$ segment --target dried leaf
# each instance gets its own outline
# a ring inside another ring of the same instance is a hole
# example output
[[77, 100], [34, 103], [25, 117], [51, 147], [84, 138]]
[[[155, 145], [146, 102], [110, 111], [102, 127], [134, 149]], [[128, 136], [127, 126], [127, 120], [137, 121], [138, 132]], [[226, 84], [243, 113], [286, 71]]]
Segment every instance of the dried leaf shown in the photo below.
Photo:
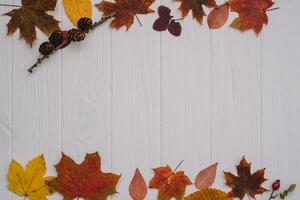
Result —
[[179, 8], [180, 12], [181, 10], [182, 16], [184, 19], [188, 14], [191, 9], [193, 15], [193, 19], [194, 17], [201, 25], [203, 22], [203, 17], [206, 15], [204, 10], [203, 7], [204, 6], [208, 7], [209, 8], [216, 7], [217, 5], [215, 1], [216, 0], [174, 0], [182, 3], [181, 4]]
[[111, 27], [114, 28], [118, 29], [123, 26], [126, 26], [127, 30], [130, 28], [134, 21], [134, 17], [138, 14], [141, 14], [146, 15], [146, 14], [154, 12], [150, 7], [154, 0], [133, 0], [129, 1], [125, 0], [114, 0], [114, 2], [104, 1], [98, 4], [96, 4], [96, 7], [102, 12], [104, 16], [108, 16], [113, 15], [113, 19], [114, 18], [110, 24]]
[[36, 31], [35, 27], [37, 27], [43, 32], [48, 35], [49, 35], [56, 30], [60, 30], [58, 25], [58, 21], [53, 18], [53, 16], [47, 14], [46, 11], [54, 10], [57, 0], [22, 0], [22, 7], [13, 10], [9, 12], [4, 14], [4, 15], [12, 17], [7, 25], [8, 29], [7, 35], [14, 33], [18, 29], [20, 29], [20, 38], [24, 38], [31, 47], [36, 39]]
[[237, 29], [243, 32], [247, 30], [251, 29], [255, 31], [257, 35], [260, 33], [263, 27], [263, 23], [267, 25], [268, 21], [268, 17], [266, 13], [268, 9], [272, 7], [274, 3], [272, 0], [250, 0], [252, 1], [246, 0], [229, 0], [228, 2], [230, 7], [233, 12], [236, 12], [240, 15], [232, 22], [231, 26], [236, 29]]
[[213, 9], [208, 16], [207, 22], [210, 29], [216, 29], [220, 28], [227, 22], [229, 14], [229, 5], [226, 3], [223, 4], [218, 6]]
[[71, 200], [77, 198], [83, 198], [87, 200], [97, 199], [101, 200], [105, 200], [112, 194], [116, 193], [116, 186], [119, 180], [120, 175], [116, 175], [111, 173], [105, 173], [101, 171], [101, 162], [99, 154], [97, 152], [92, 154], [86, 154], [85, 160], [80, 164], [75, 163], [71, 158], [63, 154], [61, 159], [59, 163], [55, 166], [57, 171], [58, 175], [55, 179], [51, 181], [47, 181], [47, 185], [53, 190], [58, 192], [64, 196], [64, 200]]
[[264, 178], [264, 173], [265, 169], [263, 169], [259, 170], [252, 174], [251, 173], [251, 163], [248, 163], [244, 156], [238, 165], [236, 167], [238, 176], [236, 176], [229, 172], [224, 172], [224, 175], [226, 180], [226, 184], [233, 189], [232, 190], [232, 191], [228, 193], [229, 196], [238, 198], [242, 200], [246, 194], [255, 199], [255, 195], [260, 194], [262, 194], [268, 190], [262, 187], [261, 188], [261, 184], [267, 180], [267, 179]]
[[210, 166], [203, 170], [199, 172], [197, 176], [196, 175], [195, 184], [196, 188], [198, 188], [200, 190], [206, 189], [210, 187], [211, 187], [215, 180], [216, 176], [216, 172], [218, 164], [219, 163], [215, 163], [215, 164]]
[[147, 190], [147, 186], [145, 181], [142, 175], [139, 170], [140, 169], [136, 169], [135, 174], [131, 182], [129, 187], [129, 191], [130, 195], [133, 200], [144, 200], [145, 196], [146, 198]]
[[46, 200], [48, 196], [52, 195], [53, 191], [50, 190], [45, 183], [45, 181], [54, 179], [51, 177], [44, 177], [46, 172], [46, 164], [43, 155], [41, 155], [28, 162], [24, 171], [23, 167], [16, 161], [14, 159], [10, 164], [8, 174], [7, 173], [8, 184], [7, 186], [10, 191], [20, 196], [26, 197], [30, 200], [38, 200], [36, 199]]
[[171, 21], [168, 27], [168, 30], [172, 35], [177, 37], [180, 36], [182, 28], [181, 27], [180, 23], [175, 21], [176, 20], [171, 20]]
[[232, 199], [234, 198], [228, 197], [227, 193], [224, 192], [220, 190], [216, 189], [206, 189], [199, 191], [195, 192], [184, 198], [184, 200], [234, 200]]
[[154, 171], [154, 177], [150, 180], [149, 187], [151, 188], [155, 188], [159, 190], [158, 196], [158, 200], [171, 200], [169, 199], [174, 198], [177, 200], [181, 200], [183, 197], [185, 193], [186, 187], [187, 186], [192, 184], [189, 178], [185, 175], [183, 171], [180, 171], [176, 172], [172, 171], [171, 167], [167, 165], [166, 167], [159, 167], [155, 169], [153, 169]]
[[77, 23], [80, 18], [84, 17], [91, 18], [92, 16], [92, 4], [91, 0], [63, 0], [64, 9], [68, 17], [75, 26], [77, 26]]

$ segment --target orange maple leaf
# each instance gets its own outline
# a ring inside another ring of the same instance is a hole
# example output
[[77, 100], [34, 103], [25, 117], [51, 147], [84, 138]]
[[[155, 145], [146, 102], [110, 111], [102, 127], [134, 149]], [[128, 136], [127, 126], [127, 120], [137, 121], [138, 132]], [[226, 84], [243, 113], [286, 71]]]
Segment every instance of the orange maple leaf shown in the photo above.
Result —
[[86, 200], [106, 200], [108, 196], [116, 193], [116, 186], [119, 180], [120, 175], [116, 175], [111, 173], [105, 173], [101, 171], [101, 163], [99, 154], [97, 152], [92, 154], [86, 154], [85, 160], [80, 164], [75, 163], [71, 158], [63, 154], [61, 159], [59, 163], [55, 166], [57, 171], [58, 175], [54, 180], [47, 182], [47, 185], [53, 190], [62, 194], [65, 200], [71, 200], [77, 198], [83, 198]]
[[230, 193], [229, 191], [229, 197], [236, 197], [242, 200], [246, 194], [255, 199], [255, 195], [265, 193], [263, 192], [269, 191], [260, 185], [268, 179], [264, 179], [264, 173], [265, 169], [263, 169], [259, 170], [252, 174], [251, 173], [251, 163], [248, 163], [244, 156], [243, 158], [240, 162], [236, 167], [238, 176], [236, 176], [229, 172], [224, 172], [224, 175], [226, 180], [226, 184], [233, 189]]
[[138, 14], [146, 14], [154, 12], [154, 10], [150, 8], [151, 4], [155, 1], [153, 0], [129, 0], [131, 1], [125, 0], [114, 0], [114, 2], [103, 1], [95, 6], [102, 12], [104, 16], [108, 16], [113, 15], [114, 18], [110, 24], [111, 27], [118, 29], [123, 26], [126, 26], [127, 30], [128, 30], [133, 23], [134, 21], [134, 17]]
[[266, 13], [268, 9], [272, 7], [274, 3], [272, 0], [229, 0], [228, 3], [230, 7], [233, 12], [237, 12], [239, 15], [239, 17], [235, 18], [231, 25], [234, 28], [239, 30], [243, 32], [250, 29], [252, 29], [256, 32], [257, 36], [261, 31], [263, 27], [263, 24], [268, 24], [268, 17]]
[[155, 188], [159, 190], [158, 196], [158, 200], [169, 200], [174, 197], [177, 200], [181, 200], [183, 197], [185, 193], [186, 187], [187, 185], [191, 185], [192, 183], [189, 178], [185, 175], [183, 171], [177, 171], [179, 172], [172, 171], [171, 167], [168, 165], [164, 167], [159, 167], [155, 169], [153, 169], [154, 171], [154, 177], [150, 180], [149, 187], [151, 188]]
[[192, 10], [193, 18], [195, 18], [201, 25], [203, 22], [203, 17], [207, 15], [206, 14], [203, 8], [203, 6], [205, 6], [209, 8], [214, 7], [218, 6], [217, 5], [215, 0], [174, 0], [182, 3], [181, 4], [179, 8], [180, 12], [181, 10], [182, 16], [184, 19], [188, 14], [190, 10]]

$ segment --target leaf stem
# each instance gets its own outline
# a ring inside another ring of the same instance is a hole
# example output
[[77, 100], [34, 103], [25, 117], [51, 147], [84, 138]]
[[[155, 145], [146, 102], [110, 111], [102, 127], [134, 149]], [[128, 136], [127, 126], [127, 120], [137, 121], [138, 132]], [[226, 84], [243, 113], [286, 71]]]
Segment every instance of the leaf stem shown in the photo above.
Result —
[[276, 8], [272, 8], [267, 10], [265, 10], [269, 12], [270, 11], [276, 10], [280, 8], [278, 7], [274, 7]]
[[136, 14], [135, 16], [138, 22], [141, 27], [143, 26], [138, 16]]
[[177, 170], [183, 162], [185, 160], [183, 160], [175, 167], [174, 172], [178, 171]]
[[19, 8], [23, 6], [18, 5], [8, 4], [4, 4], [0, 3], [0, 6], [11, 7], [18, 7]]
[[[48, 56], [44, 56], [40, 55], [37, 59], [37, 61], [27, 70], [29, 73], [33, 73], [34, 69], [38, 67], [38, 65], [40, 65], [46, 58], [50, 58], [48, 57], [53, 54], [58, 50], [60, 49], [65, 45], [71, 41], [67, 40], [62, 43], [62, 44], [55, 48], [53, 52], [49, 55]], [[102, 17], [99, 21], [94, 23], [92, 27], [92, 29], [94, 29], [99, 26], [105, 22], [109, 19], [113, 17], [115, 15], [108, 15], [110, 16]]]
[[270, 195], [269, 200], [274, 199], [273, 197], [274, 191], [273, 189], [272, 192]]

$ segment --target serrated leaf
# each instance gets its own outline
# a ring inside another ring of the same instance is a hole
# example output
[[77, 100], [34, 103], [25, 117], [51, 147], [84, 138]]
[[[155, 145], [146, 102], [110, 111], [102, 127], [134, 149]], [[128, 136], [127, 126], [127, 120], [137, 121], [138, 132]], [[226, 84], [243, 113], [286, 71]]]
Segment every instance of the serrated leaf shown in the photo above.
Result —
[[91, 0], [63, 0], [64, 9], [68, 17], [72, 23], [76, 26], [79, 19], [83, 17], [91, 18], [92, 16], [92, 4]]
[[28, 162], [24, 171], [23, 167], [19, 163], [14, 160], [10, 163], [9, 170], [7, 176], [8, 184], [7, 186], [10, 191], [18, 195], [23, 197], [27, 197], [29, 200], [33, 200], [40, 199], [46, 200], [48, 196], [52, 195], [53, 193], [47, 186], [45, 182], [54, 178], [52, 177], [44, 177], [46, 172], [46, 164], [43, 155], [41, 155]]
[[20, 38], [24, 38], [27, 43], [32, 47], [33, 43], [36, 39], [36, 26], [43, 32], [48, 35], [57, 30], [60, 30], [59, 23], [54, 17], [46, 13], [46, 11], [54, 10], [57, 0], [41, 0], [37, 1], [27, 0], [22, 0], [22, 5], [20, 8], [11, 10], [10, 12], [4, 14], [4, 15], [12, 17], [7, 25], [8, 30], [7, 34], [9, 35], [14, 33], [18, 29], [20, 29]]
[[203, 170], [199, 172], [197, 176], [196, 175], [195, 184], [196, 188], [200, 190], [209, 188], [210, 187], [211, 187], [215, 180], [216, 176], [216, 172], [218, 164], [219, 163], [215, 163], [215, 164], [210, 166]]

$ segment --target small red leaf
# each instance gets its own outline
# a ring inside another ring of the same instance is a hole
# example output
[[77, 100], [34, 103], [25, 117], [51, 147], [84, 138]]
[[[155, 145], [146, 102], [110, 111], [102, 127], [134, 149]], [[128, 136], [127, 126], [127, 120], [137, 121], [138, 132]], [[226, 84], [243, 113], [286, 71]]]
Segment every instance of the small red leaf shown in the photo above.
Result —
[[180, 23], [175, 21], [176, 20], [171, 20], [171, 22], [168, 27], [168, 31], [173, 35], [177, 37], [178, 36], [180, 36], [181, 32], [181, 27]]
[[167, 30], [170, 20], [169, 18], [165, 18], [161, 17], [159, 18], [155, 21], [153, 25], [153, 29], [160, 32], [163, 31]]
[[168, 7], [164, 6], [159, 6], [158, 11], [158, 13], [159, 17], [170, 18], [172, 17], [170, 15], [171, 11]]
[[146, 198], [147, 190], [147, 186], [145, 181], [142, 175], [139, 170], [140, 169], [136, 169], [135, 174], [131, 182], [129, 187], [129, 191], [130, 195], [133, 200], [144, 200], [145, 196]]
[[210, 29], [216, 29], [220, 28], [227, 22], [229, 13], [229, 5], [226, 3], [225, 3], [221, 5], [216, 7], [212, 10], [208, 16], [207, 21], [208, 25]]
[[216, 176], [216, 172], [218, 163], [212, 165], [201, 171], [200, 171], [195, 180], [195, 186], [200, 190], [209, 188], [214, 183]]

